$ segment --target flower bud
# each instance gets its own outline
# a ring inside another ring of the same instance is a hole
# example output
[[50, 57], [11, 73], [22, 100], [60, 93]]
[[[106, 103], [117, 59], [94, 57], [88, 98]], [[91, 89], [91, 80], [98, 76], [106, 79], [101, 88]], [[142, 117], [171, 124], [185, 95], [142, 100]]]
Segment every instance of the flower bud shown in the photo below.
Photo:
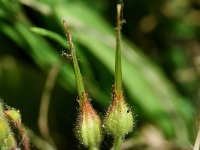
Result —
[[101, 122], [99, 117], [92, 107], [89, 100], [87, 95], [86, 98], [82, 103], [80, 107], [80, 113], [78, 117], [78, 124], [76, 129], [77, 129], [76, 131], [78, 138], [82, 144], [88, 147], [97, 147], [100, 143], [102, 138], [101, 127]]
[[115, 88], [115, 86], [113, 86], [113, 92], [112, 103], [110, 107], [109, 108], [104, 120], [104, 125], [106, 129], [107, 132], [117, 137], [123, 137], [127, 134], [132, 131], [133, 125], [133, 117], [132, 113], [130, 109], [127, 105], [124, 99], [124, 98], [123, 94], [118, 94]]

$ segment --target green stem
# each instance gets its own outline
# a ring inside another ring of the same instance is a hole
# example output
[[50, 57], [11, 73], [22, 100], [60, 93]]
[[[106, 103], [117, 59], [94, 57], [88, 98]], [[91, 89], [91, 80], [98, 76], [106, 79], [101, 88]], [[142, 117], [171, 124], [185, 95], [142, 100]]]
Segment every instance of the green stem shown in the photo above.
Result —
[[115, 62], [115, 81], [116, 89], [118, 94], [121, 94], [122, 90], [122, 74], [121, 59], [121, 24], [120, 20], [121, 12], [121, 4], [118, 4], [117, 7], [117, 24], [116, 39], [116, 47]]
[[116, 136], [114, 140], [113, 149], [114, 150], [120, 150], [120, 148], [122, 141], [121, 137]]
[[98, 150], [100, 149], [96, 146], [91, 146], [93, 147], [89, 147], [89, 150]]
[[80, 71], [80, 70], [76, 56], [75, 51], [74, 44], [73, 46], [72, 38], [69, 32], [68, 28], [66, 24], [66, 23], [65, 19], [63, 22], [66, 32], [66, 36], [68, 40], [71, 54], [73, 61], [74, 70], [76, 82], [78, 91], [78, 95], [80, 100], [80, 106], [82, 103], [86, 98], [85, 93], [84, 95], [85, 89], [84, 91], [84, 86], [82, 78]]

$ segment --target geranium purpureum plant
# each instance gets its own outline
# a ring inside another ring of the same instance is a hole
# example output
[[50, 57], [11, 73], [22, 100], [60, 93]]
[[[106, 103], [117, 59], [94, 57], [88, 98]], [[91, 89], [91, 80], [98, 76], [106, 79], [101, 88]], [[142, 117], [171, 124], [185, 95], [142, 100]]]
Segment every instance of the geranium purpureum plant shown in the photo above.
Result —
[[66, 36], [68, 40], [74, 68], [74, 72], [77, 86], [78, 92], [78, 93], [79, 113], [77, 121], [76, 129], [76, 133], [77, 137], [80, 141], [80, 143], [87, 147], [91, 150], [98, 150], [102, 137], [101, 125], [101, 121], [99, 117], [93, 108], [88, 97], [88, 93], [85, 91], [78, 63], [75, 52], [74, 45], [73, 45], [71, 36], [68, 30], [65, 19], [63, 22], [66, 32]]
[[106, 114], [104, 121], [105, 126], [106, 130], [108, 133], [113, 135], [114, 139], [113, 149], [116, 150], [120, 149], [120, 146], [122, 141], [126, 134], [127, 134], [132, 131], [133, 125], [133, 115], [130, 109], [125, 101], [124, 96], [122, 85], [122, 75], [121, 56], [121, 17], [122, 5], [118, 3], [117, 8], [117, 20], [116, 39], [116, 47], [115, 66], [115, 82], [113, 86], [112, 101], [112, 102]]

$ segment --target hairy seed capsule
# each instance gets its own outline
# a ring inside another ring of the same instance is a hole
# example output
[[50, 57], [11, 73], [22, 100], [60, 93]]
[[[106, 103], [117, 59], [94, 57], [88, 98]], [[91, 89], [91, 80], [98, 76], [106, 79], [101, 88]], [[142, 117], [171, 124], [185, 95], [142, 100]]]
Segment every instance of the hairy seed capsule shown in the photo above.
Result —
[[80, 113], [78, 117], [78, 124], [76, 128], [76, 133], [78, 137], [78, 138], [82, 144], [88, 147], [95, 147], [99, 145], [102, 139], [101, 122], [99, 117], [92, 107], [89, 100], [88, 99], [84, 100], [82, 104], [80, 109]]
[[104, 120], [105, 127], [107, 132], [115, 136], [119, 137], [123, 137], [127, 134], [132, 131], [133, 125], [133, 117], [132, 113], [130, 109], [127, 105], [124, 99], [123, 94], [119, 95], [118, 95], [116, 91], [115, 87], [114, 85], [113, 92], [113, 96], [112, 103], [108, 110], [108, 111]]
[[10, 149], [9, 150], [13, 149], [12, 150], [16, 149], [16, 145], [15, 140], [13, 134], [9, 134], [7, 138], [5, 139], [4, 140], [4, 144], [2, 144], [1, 149], [1, 150], [5, 149], [6, 150]]

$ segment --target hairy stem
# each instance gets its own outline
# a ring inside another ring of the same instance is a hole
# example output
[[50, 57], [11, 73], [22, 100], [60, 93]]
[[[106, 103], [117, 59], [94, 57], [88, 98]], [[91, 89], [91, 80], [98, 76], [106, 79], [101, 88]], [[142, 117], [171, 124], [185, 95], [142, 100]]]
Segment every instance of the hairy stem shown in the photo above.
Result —
[[121, 137], [115, 136], [114, 140], [113, 149], [114, 150], [120, 150], [120, 148], [122, 141]]
[[100, 149], [96, 146], [91, 146], [93, 147], [89, 147], [89, 150], [98, 150]]
[[68, 40], [69, 44], [69, 46], [70, 50], [73, 61], [74, 70], [76, 82], [78, 91], [78, 95], [80, 100], [80, 103], [78, 104], [82, 105], [82, 103], [86, 98], [84, 92], [84, 90], [85, 92], [82, 78], [78, 64], [77, 57], [76, 59], [75, 49], [73, 44], [71, 35], [70, 34], [65, 20], [63, 20], [64, 28], [65, 26], [66, 36]]

